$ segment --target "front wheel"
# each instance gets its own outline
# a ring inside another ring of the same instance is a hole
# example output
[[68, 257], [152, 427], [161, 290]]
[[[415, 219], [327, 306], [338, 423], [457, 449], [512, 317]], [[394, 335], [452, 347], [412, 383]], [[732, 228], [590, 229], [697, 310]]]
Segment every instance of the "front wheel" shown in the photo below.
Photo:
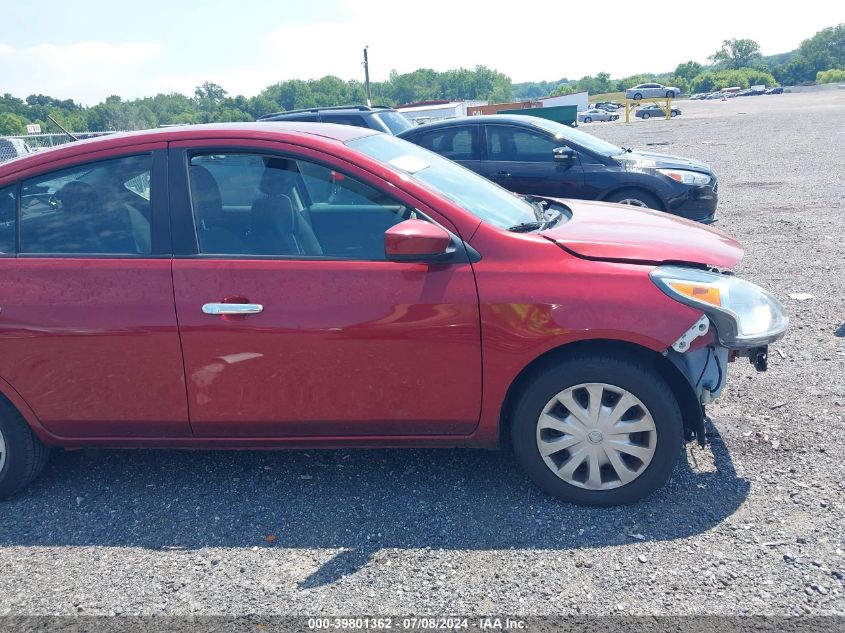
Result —
[[662, 210], [663, 206], [655, 196], [643, 190], [635, 189], [623, 189], [610, 195], [605, 198], [605, 202], [610, 202], [644, 208]]
[[641, 115], [642, 120], [643, 119], [646, 120], [650, 118], [650, 114], [647, 112], [646, 112]]
[[650, 494], [665, 484], [677, 464], [682, 446], [682, 422], [680, 410], [672, 391], [660, 375], [648, 365], [632, 357], [588, 353], [573, 357], [547, 368], [535, 376], [516, 403], [511, 428], [512, 444], [518, 460], [531, 478], [546, 493], [573, 503], [601, 506], [633, 503]]
[[48, 449], [35, 436], [26, 422], [8, 401], [0, 396], [0, 500], [11, 497], [35, 479], [45, 466], [48, 456]]
[[667, 91], [665, 96], [670, 99], [675, 97], [675, 93], [672, 91]]

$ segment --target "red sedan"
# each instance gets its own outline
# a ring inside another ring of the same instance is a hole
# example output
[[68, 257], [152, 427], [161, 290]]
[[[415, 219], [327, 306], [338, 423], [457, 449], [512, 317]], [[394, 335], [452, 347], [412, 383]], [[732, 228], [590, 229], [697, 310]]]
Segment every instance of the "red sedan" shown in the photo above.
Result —
[[450, 161], [397, 138], [355, 127], [300, 123], [258, 123], [171, 128], [82, 141], [7, 162], [0, 170], [0, 495], [12, 496], [39, 474], [51, 447], [495, 447], [508, 443], [529, 475], [542, 489], [569, 501], [600, 505], [633, 502], [664, 484], [678, 460], [683, 439], [703, 441], [703, 407], [722, 392], [729, 362], [744, 355], [764, 370], [767, 344], [784, 334], [788, 321], [779, 303], [764, 290], [727, 273], [742, 257], [740, 245], [723, 233], [663, 213], [610, 204], [516, 196]]

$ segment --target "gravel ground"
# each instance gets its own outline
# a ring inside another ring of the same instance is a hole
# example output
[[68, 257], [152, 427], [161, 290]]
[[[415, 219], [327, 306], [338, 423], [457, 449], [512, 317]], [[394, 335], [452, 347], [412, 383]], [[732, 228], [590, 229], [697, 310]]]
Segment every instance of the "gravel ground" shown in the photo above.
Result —
[[[24, 494], [0, 506], [0, 614], [518, 614], [845, 614], [845, 471], [841, 465], [845, 446], [845, 263], [843, 253], [845, 198], [845, 91], [706, 102], [679, 102], [685, 113], [679, 119], [588, 125], [581, 128], [617, 143], [698, 158], [713, 165], [721, 177], [718, 226], [736, 236], [748, 249], [739, 273], [771, 289], [787, 306], [793, 326], [771, 355], [769, 372], [758, 376], [745, 361], [735, 364], [726, 394], [710, 409], [709, 448], [691, 448], [667, 487], [634, 507], [603, 509], [576, 508], [543, 496], [529, 483], [508, 454], [477, 451], [260, 452], [84, 451], [56, 455], [42, 478]], [[796, 291], [814, 296], [801, 302], [788, 298]]]

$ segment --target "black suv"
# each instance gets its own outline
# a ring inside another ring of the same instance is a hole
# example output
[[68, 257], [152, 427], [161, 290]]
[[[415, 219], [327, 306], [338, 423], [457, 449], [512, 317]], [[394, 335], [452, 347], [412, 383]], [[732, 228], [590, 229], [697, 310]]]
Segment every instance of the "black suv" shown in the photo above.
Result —
[[389, 106], [376, 106], [353, 105], [306, 109], [287, 111], [263, 116], [258, 121], [280, 121], [321, 122], [355, 126], [372, 129], [394, 135], [413, 127], [412, 123], [403, 115]]

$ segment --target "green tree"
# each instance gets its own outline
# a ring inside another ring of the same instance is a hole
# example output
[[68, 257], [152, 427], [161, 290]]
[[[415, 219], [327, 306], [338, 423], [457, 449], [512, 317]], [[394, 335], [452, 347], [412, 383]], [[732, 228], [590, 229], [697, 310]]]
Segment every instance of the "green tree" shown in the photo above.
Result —
[[552, 97], [572, 94], [578, 91], [577, 84], [570, 82], [561, 84], [550, 93]]
[[26, 133], [27, 120], [11, 112], [5, 112], [0, 114], [0, 136], [22, 135]]
[[816, 79], [818, 83], [834, 83], [845, 82], [845, 69], [830, 69], [828, 70], [818, 72]]
[[749, 67], [754, 65], [762, 60], [759, 44], [753, 40], [749, 39], [732, 39], [724, 41], [721, 49], [708, 58], [715, 63], [736, 69], [744, 67]]
[[688, 82], [692, 80], [703, 71], [703, 67], [700, 63], [693, 61], [688, 61], [678, 65], [674, 72], [674, 76], [685, 79]]

